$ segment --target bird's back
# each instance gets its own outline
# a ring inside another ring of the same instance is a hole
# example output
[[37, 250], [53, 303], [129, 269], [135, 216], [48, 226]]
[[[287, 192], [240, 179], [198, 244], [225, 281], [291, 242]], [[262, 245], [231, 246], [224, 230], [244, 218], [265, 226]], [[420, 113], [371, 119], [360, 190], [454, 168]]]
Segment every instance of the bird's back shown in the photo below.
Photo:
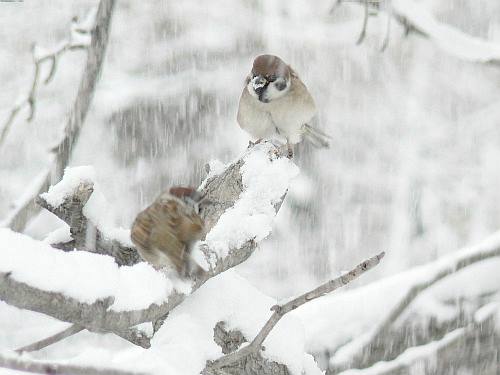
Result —
[[201, 218], [197, 214], [187, 211], [185, 206], [179, 199], [163, 193], [155, 202], [140, 213], [135, 220], [131, 230], [131, 238], [142, 258], [157, 267], [161, 267], [169, 265], [174, 266], [179, 273], [183, 272], [187, 262], [189, 247], [192, 243], [201, 238], [203, 233], [203, 223]]

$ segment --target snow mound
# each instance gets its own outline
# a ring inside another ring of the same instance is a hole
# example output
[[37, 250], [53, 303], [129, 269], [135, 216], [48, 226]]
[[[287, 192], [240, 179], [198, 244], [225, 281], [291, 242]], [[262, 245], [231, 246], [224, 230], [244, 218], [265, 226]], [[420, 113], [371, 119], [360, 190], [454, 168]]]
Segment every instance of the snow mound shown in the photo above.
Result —
[[206, 242], [212, 250], [216, 251], [219, 256], [224, 257], [231, 248], [237, 248], [252, 239], [260, 241], [268, 236], [272, 229], [272, 224], [276, 214], [274, 206], [280, 201], [290, 185], [291, 180], [298, 175], [299, 169], [292, 161], [286, 158], [277, 158], [272, 153], [275, 146], [268, 143], [252, 146], [244, 158], [244, 163], [241, 167], [243, 190], [237, 202], [222, 215], [217, 223], [206, 237]]
[[[214, 360], [224, 355], [213, 339], [215, 324], [220, 321], [225, 321], [227, 329], [239, 329], [247, 340], [252, 340], [271, 315], [270, 307], [276, 303], [274, 299], [263, 294], [232, 269], [209, 280], [169, 314], [168, 318], [152, 340], [150, 349], [144, 349], [133, 345], [113, 335], [104, 335], [86, 332], [81, 333], [51, 346], [41, 352], [24, 354], [53, 362], [63, 358], [65, 363], [113, 368], [155, 374], [197, 375], [205, 366], [207, 360]], [[262, 353], [266, 358], [286, 364], [292, 375], [322, 375], [313, 358], [305, 352], [304, 329], [302, 322], [291, 313], [284, 316], [264, 342], [266, 350]], [[0, 329], [7, 337], [0, 337], [0, 349], [13, 349], [54, 333], [64, 328], [64, 324], [56, 321], [50, 322], [46, 316], [16, 309], [7, 305], [0, 305]], [[15, 336], [15, 341], [11, 340], [9, 336]]]
[[63, 180], [57, 184], [50, 187], [48, 192], [41, 194], [41, 197], [47, 201], [52, 207], [58, 207], [63, 203], [65, 199], [71, 196], [80, 183], [85, 182], [92, 183], [95, 179], [95, 172], [93, 167], [89, 166], [81, 166], [77, 167], [69, 167], [65, 169]]
[[144, 262], [130, 267], [118, 267], [112, 257], [82, 251], [64, 252], [53, 248], [46, 243], [34, 240], [27, 236], [12, 231], [8, 229], [0, 229], [0, 272], [10, 272], [12, 278], [20, 282], [48, 291], [61, 293], [69, 297], [88, 303], [111, 296], [115, 298], [114, 304], [110, 308], [117, 311], [147, 308], [151, 303], [160, 303], [166, 301], [174, 287], [171, 281]]

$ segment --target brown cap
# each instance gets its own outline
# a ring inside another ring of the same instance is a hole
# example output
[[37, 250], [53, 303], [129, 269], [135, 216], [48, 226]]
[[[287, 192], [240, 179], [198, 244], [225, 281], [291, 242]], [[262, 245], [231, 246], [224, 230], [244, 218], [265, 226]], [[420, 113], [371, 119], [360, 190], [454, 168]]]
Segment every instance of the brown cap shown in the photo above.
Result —
[[280, 58], [277, 56], [264, 54], [266, 55], [260, 55], [255, 58], [253, 63], [252, 72], [255, 75], [260, 75], [267, 78], [273, 75], [279, 77], [283, 77], [288, 79], [290, 75], [290, 70], [287, 64]]

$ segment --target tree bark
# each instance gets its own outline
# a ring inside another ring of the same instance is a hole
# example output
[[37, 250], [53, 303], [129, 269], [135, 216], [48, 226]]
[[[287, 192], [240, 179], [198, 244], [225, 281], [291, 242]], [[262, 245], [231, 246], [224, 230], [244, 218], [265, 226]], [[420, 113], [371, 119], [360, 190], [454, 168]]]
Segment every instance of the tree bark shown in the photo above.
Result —
[[34, 194], [19, 204], [9, 216], [4, 225], [15, 231], [22, 231], [30, 219], [39, 212], [39, 207], [34, 204], [34, 199], [51, 185], [61, 179], [64, 169], [68, 165], [72, 150], [77, 141], [89, 109], [102, 68], [109, 37], [112, 14], [115, 2], [114, 0], [100, 0], [97, 12], [95, 25], [91, 32], [91, 43], [88, 51], [86, 64], [76, 97], [72, 109], [65, 125], [63, 138], [53, 150], [55, 156], [52, 165], [45, 175]]

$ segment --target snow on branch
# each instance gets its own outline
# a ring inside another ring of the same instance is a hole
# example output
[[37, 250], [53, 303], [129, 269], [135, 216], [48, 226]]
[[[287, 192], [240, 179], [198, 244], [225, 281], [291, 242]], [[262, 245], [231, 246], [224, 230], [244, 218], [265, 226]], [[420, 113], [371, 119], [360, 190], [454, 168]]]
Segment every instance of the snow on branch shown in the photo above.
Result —
[[443, 24], [436, 20], [434, 16], [421, 5], [412, 0], [392, 0], [392, 10], [397, 17], [404, 23], [436, 43], [444, 51], [456, 57], [467, 61], [485, 63], [500, 63], [500, 44], [492, 43], [476, 37], [471, 36], [449, 25]]
[[472, 322], [461, 328], [458, 328], [448, 333], [443, 338], [423, 345], [409, 348], [392, 361], [381, 361], [365, 369], [358, 369], [348, 370], [341, 373], [343, 375], [395, 375], [403, 373], [411, 373], [412, 367], [418, 365], [421, 367], [422, 362], [428, 361], [434, 358], [440, 358], [455, 345], [467, 337], [474, 337], [475, 342], [477, 339], [476, 334], [482, 327], [485, 322], [489, 320], [494, 320], [495, 316], [499, 310], [498, 303], [491, 303], [484, 306], [477, 311]]
[[226, 355], [211, 363], [206, 364], [209, 370], [215, 370], [234, 365], [249, 355], [254, 355], [260, 352], [264, 341], [272, 330], [283, 316], [293, 310], [308, 302], [332, 292], [341, 287], [346, 285], [379, 264], [385, 253], [383, 252], [364, 261], [348, 272], [339, 277], [329, 281], [321, 285], [313, 290], [293, 299], [285, 304], [272, 306], [273, 313], [264, 326], [250, 344], [232, 353]]
[[[73, 25], [72, 34], [79, 44], [86, 43], [88, 38], [81, 35], [75, 38], [76, 35], [82, 34], [82, 31], [90, 29], [90, 44], [87, 49], [87, 60], [76, 97], [65, 125], [62, 138], [53, 149], [51, 165], [48, 170], [44, 171], [28, 189], [21, 200], [17, 201], [14, 208], [0, 226], [8, 227], [16, 231], [22, 231], [27, 223], [38, 211], [38, 207], [34, 201], [35, 197], [44, 192], [53, 181], [59, 181], [69, 161], [73, 147], [77, 141], [90, 106], [102, 67], [108, 41], [112, 12], [115, 4], [115, 0], [101, 0], [96, 12], [94, 26], [90, 27], [92, 17], [88, 17], [82, 25]], [[42, 53], [37, 57], [51, 59], [58, 54]], [[53, 64], [54, 70], [56, 58], [54, 57]]]
[[[170, 279], [143, 262], [128, 266], [118, 267], [115, 258], [85, 251], [58, 252], [46, 244], [6, 229], [0, 229], [0, 299], [14, 306], [46, 314], [95, 332], [112, 332], [140, 346], [149, 347], [149, 339], [133, 327], [139, 324], [158, 320], [179, 304], [193, 291], [210, 278], [246, 260], [252, 253], [258, 242], [270, 234], [274, 217], [285, 195], [291, 179], [297, 175], [298, 169], [293, 162], [285, 157], [282, 149], [269, 143], [264, 143], [247, 150], [243, 156], [217, 174], [214, 170], [201, 187], [212, 203], [203, 213], [210, 231], [200, 247], [202, 261], [204, 254], [209, 272], [191, 284]], [[71, 233], [83, 237], [85, 222], [88, 228], [90, 210], [88, 206], [93, 202], [92, 173], [87, 167], [68, 169], [68, 177], [40, 197], [40, 202], [72, 226]]]
[[417, 297], [423, 292], [445, 278], [458, 272], [467, 267], [487, 259], [500, 256], [500, 232], [486, 241], [474, 247], [468, 248], [440, 259], [428, 265], [420, 267], [420, 277], [416, 279], [404, 295], [388, 312], [381, 321], [375, 324], [369, 332], [355, 339], [346, 345], [340, 348], [331, 359], [331, 365], [338, 371], [354, 366], [358, 368], [362, 368], [370, 366], [373, 359], [369, 354], [370, 348], [374, 343], [379, 342], [387, 335], [393, 325], [403, 314]]
[[[413, 0], [390, 0], [386, 2], [382, 2], [378, 0], [342, 0], [336, 2], [353, 2], [362, 4], [365, 8], [363, 27], [358, 43], [363, 40], [366, 32], [366, 25], [368, 17], [368, 6], [378, 11], [384, 3], [386, 6], [386, 12], [404, 26], [407, 33], [413, 31], [429, 39], [447, 53], [460, 59], [471, 62], [500, 64], [500, 44], [487, 41], [483, 39], [469, 35], [449, 25], [439, 22], [423, 5], [418, 3]], [[383, 48], [385, 48], [388, 38], [390, 23], [388, 23], [386, 29], [386, 35], [384, 38]]]
[[39, 205], [52, 213], [68, 224], [71, 238], [65, 238], [55, 235], [53, 240], [49, 241], [53, 247], [67, 251], [78, 250], [83, 250], [100, 254], [112, 256], [118, 265], [133, 265], [141, 261], [130, 240], [129, 231], [125, 230], [107, 228], [102, 224], [101, 215], [108, 210], [106, 201], [99, 190], [95, 191], [95, 173], [92, 167], [66, 168], [63, 179], [57, 184], [51, 187], [48, 192], [42, 194], [35, 200]]

